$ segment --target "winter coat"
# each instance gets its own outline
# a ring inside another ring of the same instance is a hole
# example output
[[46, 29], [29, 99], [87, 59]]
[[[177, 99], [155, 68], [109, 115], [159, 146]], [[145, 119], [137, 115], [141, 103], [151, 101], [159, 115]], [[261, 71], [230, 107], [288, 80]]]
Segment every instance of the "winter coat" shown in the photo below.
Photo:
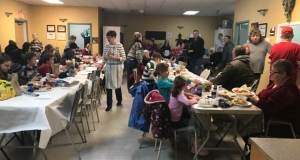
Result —
[[5, 47], [5, 53], [12, 59], [13, 63], [17, 63], [21, 65], [21, 66], [25, 66], [27, 64], [23, 56], [22, 55], [22, 51], [15, 45], [17, 44], [9, 44], [9, 45]]
[[152, 133], [154, 138], [165, 139], [169, 139], [173, 138], [173, 131], [170, 124], [171, 120], [171, 116], [169, 108], [163, 97], [159, 92], [158, 90], [154, 90], [150, 92], [149, 92], [145, 98], [144, 101], [146, 104], [146, 106], [142, 113], [145, 117], [151, 116], [151, 121], [152, 125], [151, 130]]
[[149, 90], [148, 92], [147, 82], [141, 82], [137, 84], [136, 84], [132, 87], [131, 87], [130, 91], [129, 91], [132, 96], [134, 96], [131, 112], [129, 118], [128, 127], [129, 127], [146, 132], [149, 132], [150, 124], [150, 119], [146, 117], [143, 116], [142, 113], [141, 113], [145, 106], [144, 99], [144, 97], [148, 94]]
[[245, 84], [248, 86], [250, 86], [253, 84], [254, 80], [254, 73], [249, 63], [250, 60], [249, 55], [243, 55], [235, 57], [229, 64], [228, 63], [220, 75], [215, 78], [211, 80], [211, 82], [217, 85], [222, 85], [225, 89], [230, 90], [235, 87], [240, 87]]

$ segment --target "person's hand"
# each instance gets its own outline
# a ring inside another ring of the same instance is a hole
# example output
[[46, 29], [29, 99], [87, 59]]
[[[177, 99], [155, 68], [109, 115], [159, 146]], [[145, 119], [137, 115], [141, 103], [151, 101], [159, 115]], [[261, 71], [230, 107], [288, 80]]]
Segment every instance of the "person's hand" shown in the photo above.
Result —
[[38, 81], [43, 77], [41, 76], [34, 76], [36, 77], [32, 78], [32, 81]]
[[194, 96], [191, 100], [190, 98], [190, 102], [193, 104], [199, 103], [198, 102]]
[[216, 66], [215, 69], [217, 72], [219, 70], [218, 66]]
[[193, 51], [193, 50], [189, 50], [188, 53], [194, 52]]
[[249, 98], [251, 102], [257, 103], [259, 101], [259, 97], [257, 95], [253, 95], [253, 96]]

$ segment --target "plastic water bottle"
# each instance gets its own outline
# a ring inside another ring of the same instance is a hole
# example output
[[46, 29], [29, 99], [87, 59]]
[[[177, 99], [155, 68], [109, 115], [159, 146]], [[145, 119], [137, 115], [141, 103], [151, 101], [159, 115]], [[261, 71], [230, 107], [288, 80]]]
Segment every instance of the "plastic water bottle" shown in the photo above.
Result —
[[213, 99], [216, 98], [217, 92], [217, 85], [214, 85], [213, 89], [212, 90], [211, 96]]
[[32, 84], [31, 80], [30, 78], [27, 84], [28, 88], [28, 92], [33, 92], [33, 82]]
[[197, 91], [197, 95], [201, 97], [202, 95], [202, 85], [200, 84], [198, 84]]

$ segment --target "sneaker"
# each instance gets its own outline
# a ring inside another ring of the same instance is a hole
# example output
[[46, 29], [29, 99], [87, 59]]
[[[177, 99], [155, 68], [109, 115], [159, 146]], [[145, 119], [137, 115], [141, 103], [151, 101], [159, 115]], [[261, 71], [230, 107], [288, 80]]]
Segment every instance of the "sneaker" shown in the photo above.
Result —
[[117, 106], [121, 106], [123, 104], [121, 102], [117, 102]]
[[106, 110], [105, 111], [107, 112], [111, 110], [112, 106], [107, 106]]
[[[209, 151], [205, 150], [201, 150], [199, 153], [200, 156], [205, 156], [209, 154]], [[194, 155], [195, 153], [195, 145], [192, 145], [191, 151]], [[197, 150], [201, 147], [201, 143], [198, 142], [197, 145]]]

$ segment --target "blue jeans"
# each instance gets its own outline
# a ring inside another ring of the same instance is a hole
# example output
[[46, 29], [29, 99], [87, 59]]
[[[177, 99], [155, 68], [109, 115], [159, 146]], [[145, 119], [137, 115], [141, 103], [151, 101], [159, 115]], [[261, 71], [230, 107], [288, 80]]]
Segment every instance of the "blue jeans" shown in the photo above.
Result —
[[190, 72], [195, 73], [193, 74], [197, 74], [195, 72], [195, 67], [201, 68], [202, 62], [202, 57], [198, 58], [190, 58], [189, 61], [189, 66]]
[[138, 63], [136, 59], [135, 58], [131, 58], [129, 56], [126, 60], [126, 64], [127, 80], [127, 84], [128, 92], [130, 88], [134, 83], [134, 78], [132, 79], [129, 78], [132, 73], [133, 75], [133, 69], [137, 68]]

